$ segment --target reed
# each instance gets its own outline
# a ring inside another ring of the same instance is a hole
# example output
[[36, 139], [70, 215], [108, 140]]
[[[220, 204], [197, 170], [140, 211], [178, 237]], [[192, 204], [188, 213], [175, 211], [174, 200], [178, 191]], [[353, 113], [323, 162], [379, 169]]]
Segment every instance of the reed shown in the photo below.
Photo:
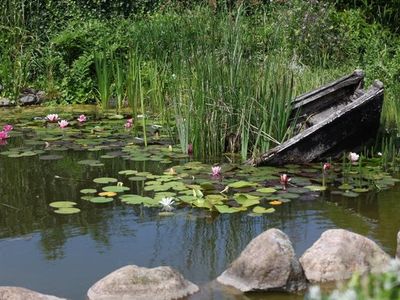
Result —
[[109, 102], [111, 95], [112, 71], [108, 59], [106, 51], [104, 51], [95, 53], [94, 57], [95, 67], [97, 79], [97, 90], [100, 103], [103, 109], [107, 109], [109, 106]]

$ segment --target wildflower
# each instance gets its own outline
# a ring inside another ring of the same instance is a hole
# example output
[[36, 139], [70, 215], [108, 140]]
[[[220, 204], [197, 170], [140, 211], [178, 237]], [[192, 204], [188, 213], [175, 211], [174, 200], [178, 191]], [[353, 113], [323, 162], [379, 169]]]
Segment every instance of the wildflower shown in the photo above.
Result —
[[8, 132], [4, 130], [2, 131], [0, 131], [0, 140], [7, 140], [5, 139], [9, 138]]
[[87, 117], [83, 114], [82, 114], [77, 118], [77, 122], [78, 121], [81, 123], [83, 123], [87, 121]]
[[210, 169], [212, 169], [212, 175], [213, 177], [217, 177], [221, 175], [221, 167], [219, 166], [214, 166]]
[[163, 208], [162, 209], [162, 210], [167, 211], [172, 211], [173, 209], [172, 205], [174, 204], [173, 198], [171, 197], [164, 197], [160, 202], [159, 200], [159, 204], [161, 204]]
[[5, 126], [4, 124], [3, 131], [8, 132], [12, 131], [13, 130], [13, 126], [9, 124], [6, 124]]
[[60, 128], [66, 128], [69, 124], [69, 122], [65, 120], [62, 120], [58, 122]]
[[331, 169], [332, 165], [329, 163], [324, 163], [323, 168], [324, 171]]
[[58, 114], [48, 114], [46, 117], [46, 119], [50, 122], [56, 122], [60, 119], [59, 118]]
[[349, 160], [353, 163], [358, 161], [359, 157], [360, 156], [356, 153], [352, 152], [350, 152], [348, 156]]
[[378, 156], [382, 156], [382, 152], [378, 152], [377, 154]]

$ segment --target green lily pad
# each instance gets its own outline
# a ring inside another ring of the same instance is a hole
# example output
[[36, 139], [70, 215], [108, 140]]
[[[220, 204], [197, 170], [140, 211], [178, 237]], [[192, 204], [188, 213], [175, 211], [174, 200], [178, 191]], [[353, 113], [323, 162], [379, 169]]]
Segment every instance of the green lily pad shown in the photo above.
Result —
[[262, 214], [267, 213], [271, 213], [275, 212], [275, 209], [273, 208], [268, 208], [268, 209], [261, 206], [258, 206], [254, 207], [252, 211], [254, 212], [252, 213]]
[[77, 204], [76, 202], [68, 201], [55, 201], [57, 202], [52, 202], [48, 205], [54, 208], [64, 208], [71, 207]]
[[94, 197], [89, 200], [90, 202], [99, 204], [108, 203], [112, 202], [114, 199], [110, 197]]
[[105, 191], [110, 192], [114, 192], [118, 193], [126, 191], [131, 189], [130, 188], [125, 186], [105, 186], [107, 187], [103, 187], [102, 190]]
[[350, 190], [354, 188], [352, 185], [348, 184], [343, 184], [339, 186], [338, 185], [338, 189], [343, 190]]
[[364, 193], [369, 191], [369, 189], [367, 188], [354, 188], [352, 191], [356, 193]]
[[351, 191], [346, 191], [342, 193], [342, 196], [347, 197], [354, 198], [359, 196], [359, 194]]
[[118, 181], [116, 178], [106, 177], [99, 177], [101, 178], [97, 178], [93, 179], [93, 182], [97, 183], [102, 184], [114, 183]]
[[253, 187], [257, 185], [257, 183], [245, 181], [236, 181], [238, 182], [234, 182], [227, 185], [231, 188], [241, 189], [239, 188], [242, 188]]
[[273, 188], [266, 187], [266, 188], [257, 189], [256, 191], [260, 193], [265, 193], [267, 194], [276, 192], [277, 190]]
[[229, 213], [235, 213], [243, 211], [245, 211], [248, 209], [245, 207], [230, 207], [226, 205], [216, 205], [214, 206], [217, 211], [222, 214]]
[[60, 214], [72, 214], [79, 213], [81, 210], [79, 208], [69, 207], [62, 207], [64, 208], [60, 208], [56, 210], [54, 210], [55, 213]]
[[138, 171], [134, 170], [122, 170], [124, 171], [119, 171], [118, 174], [123, 175], [134, 175], [138, 173]]
[[173, 212], [169, 212], [165, 211], [163, 212], [159, 212], [158, 215], [162, 217], [169, 217], [175, 215], [175, 213]]
[[312, 185], [308, 185], [310, 186], [306, 186], [304, 187], [312, 191], [325, 191], [326, 189], [326, 187], [324, 186]]
[[97, 190], [95, 189], [84, 189], [80, 190], [80, 193], [85, 194], [93, 194], [97, 192]]

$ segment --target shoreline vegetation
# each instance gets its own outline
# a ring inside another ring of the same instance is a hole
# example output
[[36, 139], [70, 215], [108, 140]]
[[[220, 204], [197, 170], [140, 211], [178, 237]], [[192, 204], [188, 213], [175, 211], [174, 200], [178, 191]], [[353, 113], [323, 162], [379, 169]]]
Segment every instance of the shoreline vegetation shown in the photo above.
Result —
[[[114, 107], [118, 113], [123, 107], [130, 106], [133, 115], [151, 115], [158, 119], [186, 154], [189, 143], [198, 157], [213, 157], [233, 148], [244, 159], [257, 156], [291, 137], [295, 125], [290, 121], [291, 101], [294, 97], [359, 68], [364, 69], [367, 75], [367, 86], [377, 77], [385, 84], [385, 98], [382, 116], [382, 136], [377, 143], [378, 150], [393, 149], [396, 139], [386, 132], [396, 133], [400, 127], [399, 81], [400, 71], [400, 39], [395, 14], [390, 1], [374, 16], [374, 3], [349, 5], [344, 1], [335, 2], [317, 1], [167, 1], [123, 1], [116, 3], [112, 1], [77, 0], [47, 1], [6, 0], [2, 3], [0, 59], [0, 96], [16, 100], [24, 88], [42, 89], [46, 94], [45, 106], [98, 103], [104, 109]], [[139, 120], [145, 128], [146, 117]], [[389, 155], [394, 158], [396, 150]]]

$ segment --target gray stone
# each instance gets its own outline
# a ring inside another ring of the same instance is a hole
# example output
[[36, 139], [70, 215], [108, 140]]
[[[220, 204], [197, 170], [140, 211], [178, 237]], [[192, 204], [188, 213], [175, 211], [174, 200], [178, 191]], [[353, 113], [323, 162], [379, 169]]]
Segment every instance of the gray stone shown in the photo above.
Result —
[[13, 105], [13, 103], [10, 99], [6, 98], [0, 98], [0, 107], [8, 107]]
[[400, 230], [397, 235], [397, 247], [396, 256], [399, 260], [400, 258]]
[[31, 290], [19, 287], [5, 286], [0, 286], [0, 299], [3, 300], [65, 300], [65, 298], [59, 298], [54, 296], [42, 294]]
[[223, 284], [233, 286], [243, 292], [254, 291], [267, 291], [269, 290], [291, 292], [301, 290], [306, 288], [306, 282], [304, 274], [300, 264], [296, 257], [291, 243], [286, 234], [277, 229], [269, 229], [258, 236], [251, 241], [242, 252], [238, 258], [217, 278], [217, 281]]
[[386, 253], [373, 241], [361, 235], [342, 229], [332, 229], [324, 232], [321, 236], [302, 256], [300, 262], [304, 270], [307, 279], [312, 283], [345, 280], [350, 278], [355, 271], [362, 274], [369, 273], [379, 273], [384, 271], [387, 267], [390, 261], [390, 256]]
[[171, 267], [165, 266], [153, 268], [146, 268], [133, 265], [127, 265], [111, 273], [96, 283], [88, 290], [87, 295], [89, 300], [114, 300], [129, 299], [148, 300], [146, 299], [159, 300], [178, 299], [197, 292], [199, 289], [196, 285], [184, 279], [182, 275]]
[[27, 105], [31, 105], [38, 104], [39, 101], [38, 100], [36, 96], [32, 94], [27, 95], [23, 96], [19, 99], [20, 104], [24, 106]]
[[46, 91], [38, 91], [36, 94], [37, 101], [40, 103], [46, 102], [45, 101], [47, 98], [47, 96], [45, 92]]

